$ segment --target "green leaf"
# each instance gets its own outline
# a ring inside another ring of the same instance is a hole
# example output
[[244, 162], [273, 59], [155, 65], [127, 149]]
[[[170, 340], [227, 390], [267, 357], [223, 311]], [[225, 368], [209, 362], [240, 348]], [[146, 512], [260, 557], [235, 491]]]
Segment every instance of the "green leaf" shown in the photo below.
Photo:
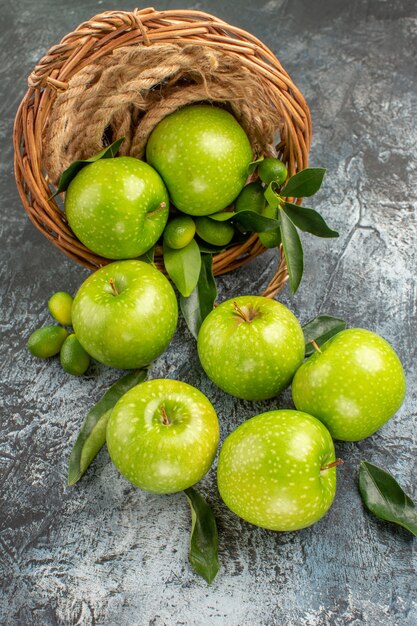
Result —
[[279, 208], [282, 203], [280, 196], [275, 192], [279, 187], [275, 181], [271, 181], [267, 187], [264, 193], [265, 198], [268, 205], [273, 208]]
[[170, 248], [164, 243], [163, 249], [164, 263], [166, 271], [182, 296], [188, 297], [196, 286], [199, 278], [201, 266], [201, 255], [199, 247], [194, 238], [188, 245], [180, 249], [174, 249]]
[[259, 233], [264, 232], [268, 232], [279, 228], [280, 222], [279, 220], [270, 218], [251, 210], [243, 210], [236, 212], [225, 212], [206, 216], [217, 221], [224, 221], [229, 220], [239, 224], [247, 231], [251, 231]]
[[303, 231], [308, 232], [319, 237], [329, 238], [338, 237], [339, 233], [329, 228], [325, 221], [319, 213], [312, 209], [288, 202], [283, 203], [283, 209], [296, 227]]
[[226, 246], [216, 246], [205, 242], [197, 236], [196, 235], [196, 240], [199, 247], [201, 253], [216, 254], [224, 251], [228, 247], [229, 247], [234, 244], [231, 243]]
[[247, 175], [249, 176], [254, 173], [254, 172], [262, 161], [264, 160], [264, 156], [262, 156], [256, 160], [249, 163], [247, 170]]
[[81, 455], [79, 462], [79, 472], [76, 473], [73, 480], [70, 479], [71, 465], [70, 463], [68, 484], [71, 486], [84, 474], [106, 441], [106, 435], [107, 425], [112, 412], [112, 407], [100, 417], [95, 425], [89, 433], [87, 438], [82, 446]]
[[311, 343], [313, 340], [320, 346], [324, 344], [330, 338], [346, 328], [347, 324], [344, 320], [327, 315], [320, 315], [306, 323], [303, 327], [305, 342], [305, 355], [308, 356], [316, 351]]
[[77, 160], [70, 164], [68, 168], [65, 169], [60, 178], [57, 190], [51, 197], [52, 198], [66, 190], [73, 179], [80, 170], [87, 165], [101, 159], [115, 157], [125, 137], [121, 137], [110, 145], [106, 147], [98, 153], [85, 160]]
[[113, 408], [121, 396], [130, 389], [144, 380], [147, 375], [147, 369], [140, 369], [128, 373], [111, 386], [101, 399], [88, 413], [81, 427], [81, 429], [71, 453], [69, 461], [68, 476], [68, 485], [72, 486], [81, 478], [104, 444], [106, 439], [106, 431], [107, 423]]
[[218, 536], [216, 522], [212, 511], [205, 500], [198, 491], [193, 488], [189, 488], [184, 491], [191, 509], [192, 523], [189, 552], [189, 560], [191, 565], [195, 572], [201, 576], [210, 584], [216, 576], [219, 569], [218, 550]]
[[406, 529], [417, 537], [417, 512], [415, 504], [406, 494], [391, 474], [381, 468], [366, 461], [362, 461], [359, 466], [359, 488], [362, 499], [366, 507], [375, 515], [381, 519], [398, 524]]
[[[259, 239], [263, 246], [267, 248], [273, 248], [278, 247], [281, 243], [281, 235], [280, 228], [268, 232], [258, 233]], [[262, 211], [263, 216], [275, 219], [278, 217], [279, 209], [269, 205], [266, 205]]]
[[137, 259], [144, 262], [145, 262], [152, 265], [154, 264], [155, 248], [155, 246], [153, 246]]
[[326, 169], [322, 168], [305, 168], [290, 178], [284, 188], [281, 190], [280, 195], [284, 197], [297, 197], [295, 198], [309, 197], [315, 194], [320, 188], [326, 172]]
[[225, 248], [229, 248], [231, 245], [235, 245], [240, 244], [248, 240], [252, 234], [251, 231], [247, 231], [244, 227], [236, 223], [235, 225], [236, 227], [236, 231], [233, 238], [231, 243]]
[[240, 224], [244, 229], [259, 233], [273, 231], [280, 227], [280, 219], [273, 219], [260, 214], [254, 211], [248, 210], [243, 210], [236, 213], [233, 218], [233, 222]]
[[206, 216], [209, 218], [216, 221], [221, 221], [221, 222], [229, 220], [235, 216], [237, 214], [234, 212], [219, 212], [221, 213], [217, 213], [210, 215]]
[[187, 298], [180, 296], [180, 306], [189, 330], [196, 339], [202, 323], [207, 315], [213, 310], [214, 305], [217, 295], [217, 288], [212, 269], [212, 254], [203, 254], [199, 279], [196, 287]]
[[297, 291], [303, 274], [304, 265], [302, 244], [296, 228], [286, 214], [281, 210], [281, 238], [289, 276], [289, 282], [291, 290], [294, 294]]

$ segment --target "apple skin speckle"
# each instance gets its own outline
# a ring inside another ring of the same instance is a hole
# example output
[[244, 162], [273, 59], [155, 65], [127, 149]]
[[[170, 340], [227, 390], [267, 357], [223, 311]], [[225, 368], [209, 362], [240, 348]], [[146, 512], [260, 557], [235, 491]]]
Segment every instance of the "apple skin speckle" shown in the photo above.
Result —
[[109, 259], [125, 259], [137, 257], [143, 254], [153, 246], [159, 238], [168, 220], [169, 204], [168, 194], [164, 184], [158, 173], [146, 163], [132, 157], [117, 157], [99, 160], [84, 167], [71, 182], [65, 195], [65, 209], [69, 225], [80, 241], [93, 252]]
[[[169, 281], [161, 272], [149, 264], [136, 260], [113, 262], [98, 270], [86, 279], [77, 292], [72, 307], [72, 320], [75, 333], [82, 346], [96, 360], [112, 367], [124, 369], [140, 368], [147, 365], [156, 358], [168, 347], [176, 328], [178, 316], [178, 306], [174, 291]], [[110, 281], [114, 282], [119, 295], [114, 295]]]
[[208, 105], [192, 105], [183, 108], [164, 118], [153, 131], [149, 139], [146, 150], [146, 161], [158, 171], [165, 183], [175, 206], [184, 213], [197, 216], [209, 215], [225, 208], [235, 200], [246, 182], [248, 165], [253, 160], [252, 151], [248, 137], [233, 115], [222, 109]]
[[[219, 439], [219, 426], [216, 412], [207, 398], [197, 389], [180, 381], [164, 379], [156, 379], [139, 384], [125, 394], [115, 405], [108, 423], [106, 440], [111, 459], [122, 475], [135, 485], [145, 490], [157, 493], [171, 493], [183, 490], [193, 485], [203, 477], [211, 466], [217, 450]], [[169, 421], [169, 426], [163, 423], [161, 405]]]
[[371, 435], [395, 414], [404, 400], [406, 385], [404, 370], [398, 357], [388, 342], [378, 335], [366, 329], [350, 329], [342, 331], [328, 341], [302, 365], [295, 375], [292, 385], [292, 396], [296, 408], [314, 415], [325, 424], [335, 439], [347, 441], [358, 441]]
[[[207, 316], [202, 325], [198, 337], [198, 353], [203, 368], [210, 379], [223, 390], [237, 397], [248, 400], [260, 400], [277, 396], [290, 382], [295, 372], [302, 362], [305, 354], [304, 336], [300, 325], [294, 315], [281, 303], [262, 296], [240, 296], [222, 303]], [[246, 323], [236, 312], [236, 305], [243, 310], [251, 310], [255, 312], [255, 318]]]
[[330, 434], [322, 423], [310, 415], [295, 410], [278, 410], [264, 413], [247, 420], [227, 437], [220, 451], [217, 474], [219, 492], [226, 505], [237, 515], [255, 525], [275, 531], [293, 531], [312, 525], [326, 513], [334, 499], [336, 487], [336, 468], [321, 469], [335, 460], [334, 446]]

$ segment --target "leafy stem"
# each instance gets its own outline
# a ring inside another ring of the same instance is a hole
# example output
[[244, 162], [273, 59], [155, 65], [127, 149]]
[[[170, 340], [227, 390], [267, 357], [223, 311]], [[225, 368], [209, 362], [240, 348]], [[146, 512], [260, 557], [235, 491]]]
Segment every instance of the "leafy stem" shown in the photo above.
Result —
[[195, 572], [202, 576], [210, 585], [216, 576], [219, 569], [218, 550], [218, 535], [215, 517], [209, 505], [200, 493], [195, 488], [191, 487], [183, 491], [186, 497], [190, 506], [192, 520], [189, 549], [189, 560], [191, 565]]
[[72, 486], [81, 478], [105, 443], [106, 439], [106, 428], [113, 408], [122, 395], [134, 386], [144, 381], [147, 375], [147, 369], [143, 368], [129, 372], [113, 384], [100, 400], [94, 405], [85, 418], [80, 430], [69, 459], [68, 468], [68, 485]]
[[292, 292], [296, 292], [300, 284], [304, 268], [302, 243], [298, 233], [298, 229], [322, 238], [338, 237], [338, 233], [330, 228], [320, 214], [313, 209], [290, 202], [294, 198], [310, 197], [320, 189], [326, 172], [325, 168], [307, 168], [292, 176], [280, 190], [277, 183], [273, 181], [267, 186], [264, 193], [268, 208], [278, 210], [279, 216], [277, 221], [284, 254], [288, 270], [290, 287]]
[[86, 159], [77, 160], [70, 164], [68, 168], [66, 168], [62, 174], [58, 183], [58, 187], [54, 194], [50, 197], [52, 198], [61, 193], [67, 190], [68, 186], [81, 169], [89, 164], [105, 158], [114, 158], [125, 138], [126, 137], [121, 137], [98, 153]]
[[385, 470], [367, 461], [361, 461], [359, 468], [359, 489], [363, 502], [367, 509], [380, 519], [400, 525], [415, 536], [417, 536], [417, 510], [414, 503], [391, 474]]

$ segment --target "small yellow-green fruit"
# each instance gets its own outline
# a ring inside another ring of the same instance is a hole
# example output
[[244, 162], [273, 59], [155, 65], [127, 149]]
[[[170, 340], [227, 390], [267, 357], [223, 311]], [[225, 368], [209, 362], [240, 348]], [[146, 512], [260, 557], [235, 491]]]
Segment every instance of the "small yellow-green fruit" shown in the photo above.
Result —
[[250, 210], [257, 213], [261, 213], [266, 203], [264, 193], [264, 189], [259, 181], [255, 181], [245, 186], [235, 201], [235, 211]]
[[50, 313], [55, 320], [59, 323], [65, 326], [70, 326], [72, 322], [71, 315], [71, 310], [72, 306], [73, 298], [70, 294], [66, 292], [61, 291], [52, 295], [48, 302], [48, 308]]
[[27, 346], [30, 352], [35, 356], [41, 358], [49, 358], [59, 353], [64, 342], [68, 335], [68, 333], [66, 329], [59, 326], [45, 326], [34, 331], [28, 339]]
[[[259, 239], [265, 248], [273, 248], [279, 246], [281, 242], [280, 231], [278, 227], [276, 230], [269, 231], [258, 233]], [[267, 204], [262, 211], [262, 216], [273, 219], [277, 219], [278, 215], [278, 209], [271, 206]]]
[[61, 365], [65, 372], [77, 376], [79, 376], [85, 373], [90, 363], [90, 357], [83, 347], [82, 347], [74, 333], [72, 333], [65, 339], [60, 352], [60, 359]]
[[196, 231], [199, 237], [208, 243], [219, 246], [223, 246], [229, 244], [233, 237], [234, 233], [234, 228], [230, 223], [214, 220], [207, 217], [199, 217], [195, 219], [196, 225]]
[[263, 183], [267, 185], [274, 181], [279, 185], [283, 184], [287, 178], [288, 172], [286, 165], [281, 161], [273, 157], [266, 157], [260, 164], [258, 168], [258, 174]]
[[195, 235], [196, 228], [194, 220], [189, 216], [184, 215], [173, 219], [166, 225], [164, 232], [164, 241], [167, 246], [174, 249], [179, 249], [183, 248], [189, 244]]

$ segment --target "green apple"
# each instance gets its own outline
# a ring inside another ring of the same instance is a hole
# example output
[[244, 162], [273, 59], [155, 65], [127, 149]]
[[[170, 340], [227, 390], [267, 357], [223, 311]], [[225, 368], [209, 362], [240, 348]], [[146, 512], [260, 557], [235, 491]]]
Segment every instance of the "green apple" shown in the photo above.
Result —
[[180, 210], [188, 214], [198, 216], [210, 215], [223, 209], [235, 200], [246, 182], [249, 163], [252, 161], [252, 151], [248, 137], [235, 118], [225, 110], [208, 105], [192, 105], [181, 109], [164, 118], [151, 133], [146, 150], [146, 160], [159, 172], [167, 186], [174, 205]]
[[340, 461], [335, 461], [334, 445], [330, 434], [320, 421], [305, 413], [291, 410], [276, 410], [257, 415], [242, 424], [226, 438], [220, 453], [217, 472], [219, 492], [226, 505], [236, 514], [252, 524], [276, 531], [292, 531], [310, 526], [321, 518], [329, 508], [334, 498], [336, 486], [336, 466]]
[[178, 314], [177, 300], [170, 283], [161, 272], [149, 264], [136, 260], [128, 260], [111, 263], [98, 270], [86, 279], [75, 296], [72, 308], [72, 317], [73, 327], [77, 338], [88, 354], [101, 363], [117, 368], [128, 369], [140, 368], [147, 365], [161, 354], [168, 346], [176, 329]]
[[143, 254], [154, 245], [162, 233], [168, 218], [169, 202], [167, 191], [163, 182], [158, 173], [146, 163], [131, 157], [118, 157], [99, 160], [84, 167], [71, 182], [65, 195], [65, 209], [69, 225], [80, 241], [88, 248], [97, 254], [110, 259], [122, 259], [138, 257]]
[[368, 330], [360, 329], [351, 329], [342, 331], [329, 340], [299, 368], [293, 380], [292, 389], [293, 400], [297, 409], [311, 413], [325, 424], [335, 439], [347, 441], [357, 441], [371, 435], [394, 415], [403, 402], [406, 386], [404, 371], [400, 361], [393, 349], [383, 338]]
[[295, 316], [283, 305], [271, 299], [260, 296], [240, 296], [220, 304], [205, 319], [198, 334], [198, 353], [202, 366], [209, 378], [223, 390], [235, 396], [248, 400], [258, 400], [270, 398], [279, 394], [290, 382], [295, 372], [303, 361], [305, 350], [303, 331]]
[[193, 485], [203, 477], [211, 466], [217, 450], [219, 438], [219, 426], [216, 412], [207, 398], [197, 389], [185, 383], [174, 380], [158, 379], [139, 384], [125, 394], [116, 404], [111, 414], [107, 429], [106, 441], [111, 459], [121, 474], [135, 485], [145, 490], [157, 493], [170, 493], [183, 490]]

